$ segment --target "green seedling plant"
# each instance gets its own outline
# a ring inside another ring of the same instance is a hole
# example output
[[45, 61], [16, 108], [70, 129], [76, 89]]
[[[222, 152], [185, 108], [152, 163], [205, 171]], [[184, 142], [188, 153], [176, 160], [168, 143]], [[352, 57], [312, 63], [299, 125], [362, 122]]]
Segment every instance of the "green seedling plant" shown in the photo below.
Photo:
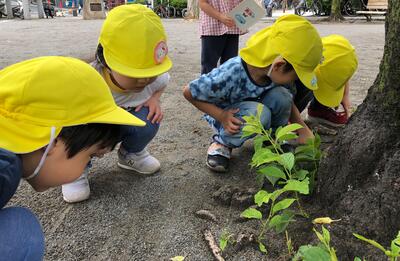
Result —
[[[272, 229], [279, 233], [285, 231], [290, 222], [294, 221], [295, 212], [289, 209], [296, 202], [301, 216], [308, 217], [302, 208], [299, 199], [299, 194], [309, 195], [314, 183], [316, 170], [321, 154], [319, 148], [320, 140], [317, 134], [315, 139], [309, 140], [307, 144], [297, 147], [294, 152], [285, 152], [282, 147], [285, 143], [298, 137], [294, 132], [303, 127], [299, 124], [291, 124], [284, 127], [280, 127], [275, 131], [273, 136], [272, 130], [266, 130], [261, 123], [260, 118], [263, 105], [259, 105], [256, 115], [244, 116], [246, 124], [243, 128], [243, 137], [254, 137], [254, 145], [255, 151], [250, 165], [257, 170], [258, 179], [264, 181], [265, 178], [274, 186], [279, 185], [272, 191], [260, 190], [254, 197], [254, 202], [258, 207], [269, 206], [269, 212], [264, 218], [262, 212], [254, 208], [247, 208], [240, 216], [251, 219], [256, 219], [260, 221], [261, 227], [257, 240], [259, 244], [259, 250], [265, 253], [267, 252], [265, 245], [262, 242], [267, 229]], [[307, 170], [300, 167], [303, 162], [311, 162], [313, 166], [312, 170]]]
[[317, 246], [309, 245], [305, 245], [301, 246], [296, 254], [291, 261], [316, 261], [314, 260], [323, 261], [338, 261], [335, 250], [330, 244], [330, 234], [328, 230], [322, 225], [322, 233], [317, 230], [314, 227], [313, 230], [320, 242]]
[[294, 248], [293, 245], [292, 240], [289, 236], [288, 232], [286, 230], [285, 233], [286, 239], [286, 243], [288, 254], [288, 256], [292, 256], [294, 252]]
[[383, 252], [387, 256], [389, 261], [397, 261], [400, 256], [400, 231], [399, 231], [395, 239], [392, 240], [390, 249], [385, 249], [382, 245], [375, 241], [370, 239], [366, 238], [365, 237], [355, 233], [353, 233], [354, 236], [359, 239], [372, 245]]
[[222, 252], [223, 252], [228, 245], [228, 244], [232, 244], [236, 242], [235, 241], [233, 237], [234, 235], [225, 230], [226, 231], [223, 231], [219, 239], [219, 246]]

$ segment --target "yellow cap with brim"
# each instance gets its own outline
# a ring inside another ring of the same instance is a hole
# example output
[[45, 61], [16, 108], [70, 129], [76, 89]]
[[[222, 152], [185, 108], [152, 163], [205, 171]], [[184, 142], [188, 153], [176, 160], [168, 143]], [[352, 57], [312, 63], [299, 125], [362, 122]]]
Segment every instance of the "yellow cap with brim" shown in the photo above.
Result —
[[314, 91], [314, 95], [319, 102], [324, 105], [330, 107], [335, 107], [339, 105], [343, 98], [345, 85], [356, 71], [358, 64], [357, 56], [354, 48], [346, 38], [340, 35], [331, 35], [322, 38], [323, 48], [323, 55], [324, 59], [321, 65], [317, 67], [316, 72], [319, 88]]
[[172, 63], [168, 55], [168, 50], [165, 31], [160, 18], [150, 9], [140, 4], [133, 4], [119, 6], [110, 11], [104, 23], [100, 34], [99, 41], [103, 48], [103, 52], [106, 63], [112, 70], [118, 73], [129, 77], [142, 78], [153, 77], [164, 73], [171, 69]]
[[247, 63], [253, 66], [262, 68], [271, 65], [276, 57], [281, 56], [291, 64], [300, 80], [307, 88], [314, 90], [318, 88], [317, 80], [314, 71], [320, 62], [322, 57], [322, 44], [321, 39], [317, 31], [312, 24], [305, 19], [296, 15], [286, 15], [279, 17], [273, 25], [258, 32], [251, 37], [246, 43], [246, 47], [240, 50], [240, 57]]
[[56, 127], [56, 135], [58, 135], [63, 127], [94, 123], [101, 123], [138, 126], [146, 126], [144, 122], [116, 105], [107, 85], [99, 73], [89, 65], [77, 59], [64, 57], [56, 57], [40, 57], [15, 64], [0, 70], [0, 147], [15, 153], [28, 153], [43, 147], [49, 143], [52, 127]]

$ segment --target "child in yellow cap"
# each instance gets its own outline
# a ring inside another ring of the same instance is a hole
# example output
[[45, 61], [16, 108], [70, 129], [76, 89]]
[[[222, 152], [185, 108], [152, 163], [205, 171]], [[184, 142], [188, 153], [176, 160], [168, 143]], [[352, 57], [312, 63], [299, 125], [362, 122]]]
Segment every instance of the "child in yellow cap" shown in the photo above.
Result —
[[255, 114], [258, 104], [263, 104], [264, 108], [261, 118], [262, 122], [267, 129], [274, 128], [287, 124], [290, 115], [292, 103], [292, 95], [284, 85], [294, 81], [298, 78], [310, 89], [317, 89], [317, 83], [314, 70], [321, 60], [322, 50], [322, 45], [320, 37], [317, 31], [306, 19], [293, 15], [279, 17], [273, 25], [258, 32], [249, 39], [246, 47], [240, 50], [240, 55], [229, 60], [219, 67], [195, 80], [184, 88], [184, 96], [196, 107], [207, 114], [205, 118], [214, 130], [213, 141], [207, 152], [207, 164], [210, 169], [219, 172], [227, 171], [232, 148], [240, 147], [247, 138], [242, 138], [242, 116]]
[[[351, 44], [346, 38], [340, 35], [332, 35], [322, 38], [323, 48], [323, 62], [316, 69], [316, 73], [319, 89], [312, 91], [304, 87], [305, 86], [296, 80], [296, 94], [294, 97], [294, 102], [295, 106], [290, 121], [302, 124], [304, 128], [298, 131], [299, 137], [298, 139], [299, 143], [305, 143], [307, 139], [313, 137], [311, 130], [307, 126], [301, 118], [300, 114], [306, 107], [310, 103], [308, 110], [308, 116], [310, 120], [336, 127], [344, 125], [347, 121], [350, 111], [349, 86], [349, 81], [357, 69], [358, 63], [354, 47]], [[340, 112], [333, 109], [341, 104], [343, 105], [344, 111]]]
[[[96, 61], [91, 64], [102, 76], [108, 84], [116, 103], [127, 111], [146, 122], [146, 127], [137, 127], [127, 126], [123, 128], [122, 142], [118, 152], [118, 166], [125, 169], [131, 170], [135, 173], [146, 174], [153, 174], [161, 168], [158, 160], [147, 152], [146, 147], [156, 135], [163, 116], [159, 100], [170, 79], [168, 71], [173, 64], [167, 55], [168, 49], [166, 42], [166, 35], [160, 19], [151, 9], [139, 4], [133, 4], [116, 7], [108, 15], [104, 23], [100, 34], [98, 47], [96, 55]], [[90, 189], [87, 177], [87, 170], [79, 179], [62, 187], [62, 191], [64, 200], [71, 203], [87, 199], [90, 193]]]
[[[44, 252], [44, 236], [40, 225], [35, 215], [27, 209], [20, 207], [4, 207], [15, 193], [22, 177], [38, 192], [70, 182], [78, 178], [92, 157], [100, 156], [113, 148], [119, 140], [120, 127], [114, 124], [141, 126], [146, 124], [116, 105], [106, 84], [99, 74], [87, 64], [76, 59], [61, 57], [41, 57], [12, 65], [0, 71], [0, 260], [42, 260]], [[60, 75], [60, 71], [67, 72]]]

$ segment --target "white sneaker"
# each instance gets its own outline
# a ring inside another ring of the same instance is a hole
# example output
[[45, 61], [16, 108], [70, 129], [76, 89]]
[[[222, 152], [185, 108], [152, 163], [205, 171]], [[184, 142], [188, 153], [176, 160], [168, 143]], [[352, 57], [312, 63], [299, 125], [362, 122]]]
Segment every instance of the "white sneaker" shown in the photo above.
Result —
[[131, 170], [135, 171], [141, 174], [153, 174], [159, 170], [160, 170], [160, 162], [154, 157], [149, 154], [146, 149], [142, 150], [141, 152], [135, 153], [130, 153], [126, 152], [122, 147], [118, 151], [118, 156], [119, 158], [118, 162], [118, 166], [124, 169]]
[[64, 201], [68, 202], [69, 203], [76, 203], [88, 199], [90, 195], [90, 188], [87, 176], [88, 176], [88, 168], [86, 168], [81, 176], [76, 180], [70, 183], [62, 185], [62, 192]]

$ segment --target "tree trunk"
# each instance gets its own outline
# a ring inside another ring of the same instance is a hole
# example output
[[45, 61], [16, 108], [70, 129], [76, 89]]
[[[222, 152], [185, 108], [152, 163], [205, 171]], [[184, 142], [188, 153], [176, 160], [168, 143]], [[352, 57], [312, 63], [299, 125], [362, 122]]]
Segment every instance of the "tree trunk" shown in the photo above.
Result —
[[44, 18], [44, 11], [43, 4], [42, 0], [37, 0], [38, 16], [39, 19]]
[[187, 2], [187, 6], [189, 15], [186, 17], [193, 19], [198, 19], [199, 17], [199, 1], [197, 0], [188, 0]]
[[14, 17], [12, 12], [11, 1], [12, 0], [6, 0], [5, 2], [7, 13], [7, 17], [8, 19], [12, 19]]
[[[385, 26], [385, 43], [384, 54], [380, 66], [380, 71], [366, 98], [351, 118], [347, 126], [342, 131], [324, 159], [320, 166], [317, 197], [321, 204], [332, 218], [342, 218], [343, 222], [331, 227], [335, 238], [341, 238], [335, 246], [344, 260], [353, 260], [351, 255], [356, 254], [365, 257], [369, 260], [381, 260], [372, 255], [371, 249], [353, 237], [352, 232], [362, 234], [387, 246], [400, 229], [400, 83], [400, 0], [389, 0], [389, 7]], [[368, 254], [374, 258], [369, 259]]]
[[344, 18], [341, 13], [341, 0], [332, 0], [331, 9], [331, 13], [329, 19], [331, 21], [340, 21], [344, 20]]

